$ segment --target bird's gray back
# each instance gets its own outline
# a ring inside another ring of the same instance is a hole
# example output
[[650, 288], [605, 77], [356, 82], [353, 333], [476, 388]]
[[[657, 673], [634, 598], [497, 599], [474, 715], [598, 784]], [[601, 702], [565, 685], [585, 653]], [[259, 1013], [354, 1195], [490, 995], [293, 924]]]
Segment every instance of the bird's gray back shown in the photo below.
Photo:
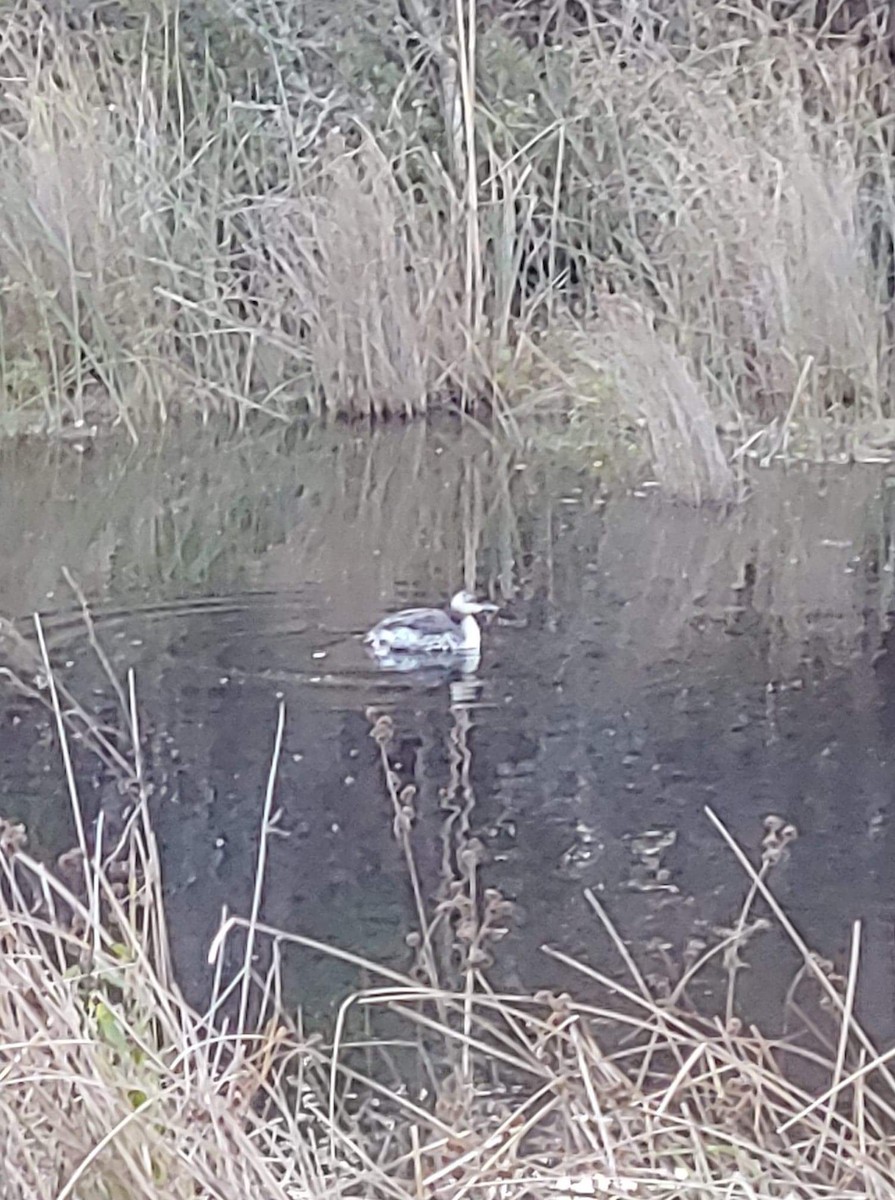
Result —
[[386, 617], [377, 624], [376, 629], [381, 631], [394, 630], [404, 628], [411, 629], [422, 634], [438, 634], [457, 629], [456, 624], [446, 612], [437, 609], [417, 608], [402, 611]]

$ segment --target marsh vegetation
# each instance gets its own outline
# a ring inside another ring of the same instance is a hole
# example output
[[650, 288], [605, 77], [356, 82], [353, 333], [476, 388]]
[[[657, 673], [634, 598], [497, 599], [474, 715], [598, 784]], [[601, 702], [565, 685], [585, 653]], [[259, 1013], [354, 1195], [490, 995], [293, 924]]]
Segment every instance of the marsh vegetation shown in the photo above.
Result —
[[133, 434], [173, 412], [364, 417], [422, 413], [434, 405], [489, 408], [507, 434], [538, 429], [592, 448], [596, 460], [641, 444], [661, 481], [676, 494], [723, 497], [732, 487], [730, 451], [885, 459], [891, 453], [892, 74], [884, 4], [840, 5], [828, 20], [814, 3], [779, 6], [687, 0], [655, 4], [390, 4], [383, 0], [309, 5], [83, 5], [57, 12], [34, 0], [4, 1], [0, 65], [5, 83], [0, 146], [0, 421], [8, 432], [117, 421]]

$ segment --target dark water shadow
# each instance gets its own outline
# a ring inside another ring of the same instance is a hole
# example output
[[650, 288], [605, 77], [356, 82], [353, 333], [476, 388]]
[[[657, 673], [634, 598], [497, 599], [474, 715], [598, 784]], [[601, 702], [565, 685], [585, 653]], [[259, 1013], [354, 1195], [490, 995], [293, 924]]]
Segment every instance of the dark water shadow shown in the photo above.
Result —
[[[772, 817], [799, 830], [770, 880], [808, 943], [841, 960], [854, 920], [864, 922], [861, 1013], [881, 1037], [893, 1033], [892, 686], [889, 647], [892, 601], [891, 492], [886, 478], [869, 470], [759, 475], [748, 503], [729, 514], [665, 505], [654, 495], [609, 497], [561, 465], [521, 462], [472, 434], [411, 428], [363, 438], [346, 435], [214, 447], [171, 443], [138, 454], [45, 458], [18, 452], [0, 464], [0, 612], [21, 619], [42, 610], [57, 670], [76, 694], [108, 708], [110, 691], [87, 644], [77, 606], [60, 581], [66, 565], [89, 597], [98, 634], [119, 673], [135, 668], [178, 970], [191, 995], [207, 986], [206, 952], [222, 913], [250, 910], [261, 812], [279, 701], [288, 709], [263, 905], [264, 920], [403, 969], [414, 959], [406, 938], [418, 922], [372, 726], [385, 713], [393, 726], [387, 757], [402, 788], [412, 786], [414, 858], [427, 904], [446, 914], [460, 885], [482, 897], [490, 887], [513, 903], [489, 971], [499, 987], [567, 986], [573, 978], [539, 949], [545, 943], [616, 972], [618, 959], [584, 892], [598, 895], [656, 989], [671, 989], [681, 965], [736, 920], [749, 885], [704, 813], [708, 804], [757, 862]], [[440, 599], [473, 577], [504, 605], [473, 679], [437, 672], [380, 673], [360, 646], [360, 632], [391, 607]], [[27, 820], [36, 852], [51, 858], [73, 842], [51, 723], [34, 704], [10, 695], [0, 716], [4, 815]], [[758, 930], [737, 988], [744, 1013], [771, 1020], [799, 962], [783, 937]], [[321, 1013], [358, 982], [355, 970], [304, 951], [285, 959], [289, 997]], [[88, 816], [118, 803], [106, 771], [82, 751], [78, 769]], [[718, 970], [694, 989], [694, 1000], [723, 1009], [726, 977]], [[451, 972], [458, 919], [455, 912], [439, 924], [444, 971]]]

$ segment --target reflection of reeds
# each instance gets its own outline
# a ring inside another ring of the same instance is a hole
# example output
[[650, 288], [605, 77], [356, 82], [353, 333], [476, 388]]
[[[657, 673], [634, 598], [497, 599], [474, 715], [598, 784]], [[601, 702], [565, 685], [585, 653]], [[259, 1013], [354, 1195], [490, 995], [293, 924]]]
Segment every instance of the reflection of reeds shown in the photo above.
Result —
[[[83, 889], [70, 890], [27, 856], [19, 828], [0, 826], [0, 1036], [0, 1147], [9, 1197], [144, 1196], [167, 1200], [201, 1193], [261, 1200], [358, 1195], [418, 1200], [421, 1196], [554, 1195], [798, 1194], [807, 1198], [883, 1195], [895, 1188], [895, 1162], [888, 1134], [894, 1114], [887, 1063], [854, 1019], [853, 1006], [860, 940], [856, 929], [849, 977], [837, 987], [809, 953], [768, 889], [764, 866], [758, 873], [730, 841], [753, 884], [791, 938], [836, 1019], [834, 1038], [774, 1042], [731, 1021], [721, 1026], [651, 995], [628, 949], [631, 985], [567, 958], [606, 998], [578, 1004], [567, 994], [503, 995], [489, 989], [484, 963], [471, 964], [463, 990], [414, 978], [290, 932], [270, 929], [260, 920], [265, 841], [275, 825], [273, 799], [283, 719], [281, 711], [262, 822], [262, 844], [251, 919], [230, 918], [214, 942], [215, 997], [205, 1014], [186, 1006], [171, 978], [158, 859], [144, 809], [121, 851], [131, 870], [119, 881], [100, 866], [101, 854], [85, 856]], [[288, 943], [335, 956], [382, 981], [345, 1002], [331, 1037], [304, 1037], [280, 992], [279, 953]], [[225, 976], [225, 946], [237, 931], [245, 936], [245, 957], [232, 979]], [[373, 1018], [359, 1040], [350, 1017], [357, 1008]], [[275, 948], [263, 972], [254, 955], [263, 943]], [[239, 996], [238, 1019], [227, 1021], [226, 995]], [[396, 832], [403, 841], [409, 828], [398, 804]], [[388, 1017], [389, 1035], [377, 1035], [379, 1017]]]
[[[729, 512], [709, 512], [621, 496], [594, 513], [585, 504], [562, 507], [563, 533], [553, 511], [571, 484], [561, 470], [521, 463], [473, 430], [447, 437], [418, 425], [377, 431], [364, 440], [313, 434], [299, 447], [263, 441], [226, 448], [191, 442], [174, 478], [166, 455], [137, 453], [121, 475], [94, 458], [56, 471], [0, 472], [0, 539], [6, 563], [0, 606], [18, 616], [43, 605], [66, 563], [79, 562], [78, 582], [92, 595], [112, 592], [123, 603], [238, 590], [240, 582], [286, 597], [308, 584], [327, 597], [327, 625], [334, 630], [364, 629], [385, 606], [404, 599], [436, 602], [457, 587], [477, 580], [505, 600], [541, 595], [586, 642], [597, 637], [592, 621], [608, 593], [626, 602], [602, 615], [615, 629], [598, 635], [601, 643], [631, 648], [643, 664], [707, 644], [700, 630], [760, 622], [777, 662], [795, 661], [811, 640], [843, 663], [862, 640], [875, 649], [886, 626], [890, 516], [878, 497], [878, 480], [872, 471], [840, 471], [827, 480], [765, 472], [758, 475], [747, 503]], [[53, 521], [52, 497], [76, 487], [78, 499], [73, 521]], [[68, 633], [47, 620], [51, 648], [63, 645]], [[153, 621], [141, 634], [150, 639], [165, 626]], [[18, 651], [0, 637], [0, 658]], [[29, 657], [17, 670], [24, 679], [33, 663]], [[258, 479], [264, 484], [252, 499], [247, 495]], [[41, 554], [32, 552], [39, 533]]]
[[[410, 583], [426, 579], [437, 597], [467, 583], [500, 581], [509, 596], [517, 585], [524, 510], [534, 501], [535, 483], [514, 470], [512, 455], [469, 430], [461, 437], [434, 438], [421, 425], [395, 437], [393, 431], [376, 432], [369, 440], [322, 451], [318, 460], [310, 459], [302, 470], [303, 494], [284, 539], [265, 556], [264, 579], [270, 586], [287, 588], [293, 580], [323, 581], [331, 598], [331, 617], [336, 626], [358, 627]], [[363, 571], [354, 572], [350, 565], [363, 564]]]
[[[433, 580], [434, 600], [467, 582], [500, 580], [504, 596], [514, 594], [529, 510], [537, 505], [544, 478], [538, 468], [515, 472], [513, 455], [473, 431], [440, 433], [420, 425], [379, 430], [364, 439], [315, 432], [298, 445], [271, 438], [216, 448], [200, 437], [167, 450], [138, 451], [121, 467], [99, 459], [68, 461], [52, 470], [39, 453], [23, 472], [0, 471], [0, 538], [6, 567], [0, 586], [0, 609], [21, 616], [46, 605], [47, 595], [56, 591], [62, 567], [78, 562], [78, 581], [91, 596], [110, 591], [123, 601], [130, 595], [143, 601], [237, 587], [241, 579], [287, 592], [307, 581], [324, 585], [347, 621], [368, 619], [408, 581]], [[60, 490], [75, 491], [79, 503], [60, 520], [54, 498]], [[40, 538], [41, 554], [34, 554], [32, 538]]]
[[619, 645], [630, 649], [640, 663], [658, 662], [668, 654], [685, 654], [703, 642], [706, 624], [735, 629], [740, 625], [763, 630], [772, 661], [778, 666], [795, 665], [811, 645], [822, 648], [831, 661], [844, 665], [862, 644], [871, 652], [879, 646], [886, 622], [879, 610], [873, 615], [873, 597], [884, 580], [885, 517], [878, 500], [878, 482], [869, 472], [841, 472], [826, 483], [807, 483], [803, 476], [762, 475], [747, 505], [730, 514], [707, 514], [680, 508], [655, 514], [649, 501], [624, 499], [608, 506], [604, 536], [598, 550], [600, 565], [615, 595], [626, 598], [615, 637]]

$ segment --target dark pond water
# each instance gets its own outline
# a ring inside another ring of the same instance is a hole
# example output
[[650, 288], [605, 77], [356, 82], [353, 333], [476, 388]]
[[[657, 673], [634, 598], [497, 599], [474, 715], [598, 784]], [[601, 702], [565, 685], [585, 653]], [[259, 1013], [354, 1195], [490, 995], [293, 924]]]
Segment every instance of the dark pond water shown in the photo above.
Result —
[[[510, 456], [474, 433], [416, 427], [361, 438], [348, 433], [213, 444], [174, 433], [150, 450], [4, 450], [0, 475], [0, 611], [28, 632], [30, 613], [41, 610], [59, 675], [86, 706], [102, 711], [112, 697], [61, 569], [68, 568], [90, 601], [98, 636], [120, 675], [134, 667], [167, 891], [175, 959], [185, 988], [199, 997], [207, 982], [206, 953], [223, 911], [249, 913], [262, 808], [280, 699], [287, 711], [262, 912], [268, 922], [404, 970], [410, 962], [406, 936], [418, 923], [372, 723], [386, 712], [395, 726], [388, 753], [402, 784], [415, 784], [413, 854], [427, 905], [445, 904], [462, 876], [513, 901], [490, 971], [500, 987], [566, 986], [573, 975], [540, 949], [545, 943], [617, 975], [620, 961], [584, 893], [596, 894], [654, 985], [737, 921], [749, 883], [704, 811], [709, 805], [755, 862], [771, 817], [795, 826], [798, 835], [768, 878], [790, 917], [812, 947], [842, 963], [854, 920], [862, 921], [861, 1011], [879, 1037], [893, 1034], [895, 882], [892, 821], [895, 666], [889, 653], [893, 570], [891, 480], [869, 468], [759, 473], [746, 503], [729, 514], [664, 504], [652, 489], [611, 497], [568, 467]], [[472, 580], [503, 605], [474, 678], [380, 672], [368, 661], [357, 636], [387, 610], [413, 602], [435, 602]], [[27, 821], [34, 852], [52, 859], [75, 841], [56, 743], [40, 705], [6, 691], [0, 713], [1, 815]], [[786, 938], [770, 927], [749, 939], [738, 992], [744, 1012], [772, 1019], [799, 963]], [[289, 998], [322, 1013], [358, 982], [356, 970], [315, 952], [292, 950], [284, 961]], [[87, 818], [115, 800], [107, 771], [85, 750], [76, 760]], [[723, 976], [709, 973], [694, 998], [723, 1005]]]

